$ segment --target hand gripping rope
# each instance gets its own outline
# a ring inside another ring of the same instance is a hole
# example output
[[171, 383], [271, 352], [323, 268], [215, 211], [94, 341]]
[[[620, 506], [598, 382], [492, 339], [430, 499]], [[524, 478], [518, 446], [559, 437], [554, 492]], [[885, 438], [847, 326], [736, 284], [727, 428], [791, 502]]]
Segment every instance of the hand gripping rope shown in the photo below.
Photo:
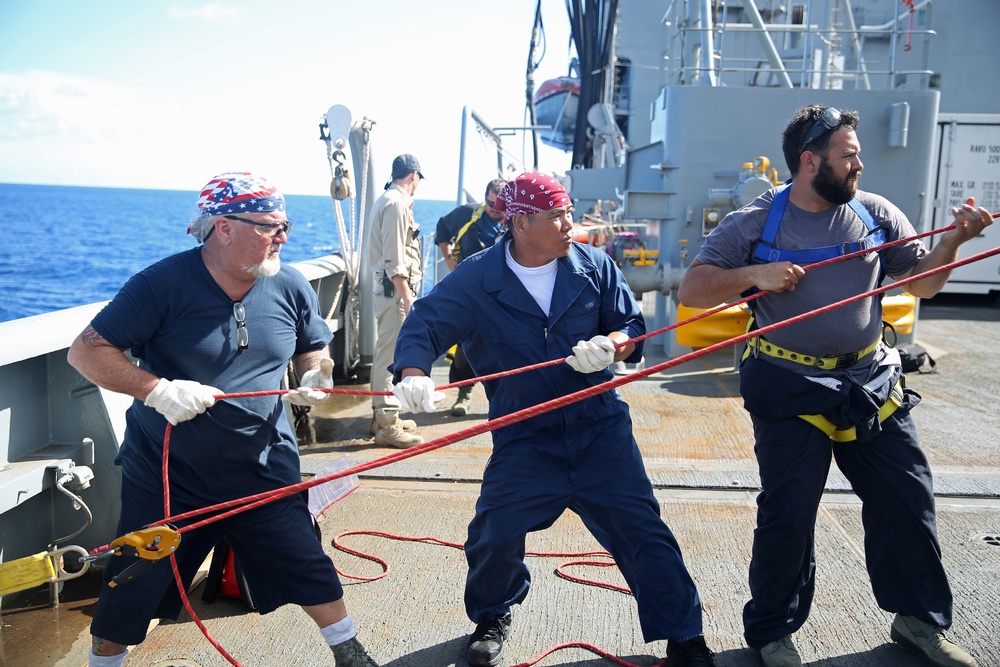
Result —
[[[321, 484], [417, 456], [477, 435], [513, 424], [669, 369], [692, 360], [832, 310], [953, 269], [1000, 254], [998, 247], [894, 282], [706, 347], [589, 388], [496, 418], [345, 470], [300, 483], [173, 516], [169, 516], [169, 490], [168, 461], [171, 426], [167, 424], [164, 437], [163, 471], [164, 481], [164, 519], [90, 553], [96, 555], [109, 549], [132, 547], [141, 558], [149, 560], [170, 556], [174, 575], [184, 606], [204, 635], [232, 665], [240, 666], [211, 636], [190, 605], [173, 555], [183, 533]], [[759, 297], [768, 292], [762, 291], [739, 300], [728, 303], [618, 345], [620, 347], [655, 336]], [[886, 243], [876, 248], [864, 249], [810, 265], [807, 270], [953, 229], [955, 225]], [[574, 647], [591, 651], [625, 667], [638, 667], [588, 644], [575, 642], [552, 647], [529, 662], [514, 667], [529, 667], [557, 650]], [[563, 357], [538, 364], [437, 387], [444, 389], [500, 378], [565, 362]], [[460, 548], [455, 544], [429, 537], [408, 538], [372, 531], [348, 531], [337, 536], [366, 533], [410, 541], [429, 541]], [[344, 547], [335, 538], [334, 543], [338, 549], [381, 563], [384, 569], [383, 574], [370, 579], [343, 575], [360, 580], [374, 580], [387, 574], [390, 566], [385, 561]], [[253, 396], [286, 394], [289, 389], [218, 395], [217, 400]], [[387, 395], [391, 393], [333, 388], [317, 390], [329, 393], [359, 395]], [[214, 516], [175, 529], [168, 525], [218, 511]], [[628, 592], [620, 587], [577, 579], [560, 572], [566, 578]], [[585, 554], [530, 554], [542, 556], [606, 555], [605, 551]], [[575, 564], [606, 565], [602, 562], [574, 562], [564, 563], [560, 568]], [[161, 541], [153, 547], [148, 540], [157, 538]], [[149, 566], [122, 580], [128, 581]], [[158, 527], [162, 532], [147, 532]]]

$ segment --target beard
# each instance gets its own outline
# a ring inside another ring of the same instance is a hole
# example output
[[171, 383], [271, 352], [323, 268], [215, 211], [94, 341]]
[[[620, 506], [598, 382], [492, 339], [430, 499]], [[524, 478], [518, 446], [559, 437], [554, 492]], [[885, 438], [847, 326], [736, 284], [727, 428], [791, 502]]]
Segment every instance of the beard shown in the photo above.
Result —
[[847, 203], [855, 196], [857, 189], [857, 180], [851, 178], [856, 174], [861, 175], [853, 170], [844, 180], [838, 180], [832, 168], [824, 157], [817, 173], [812, 182], [812, 186], [816, 193], [824, 199], [835, 205], [842, 205]]
[[256, 265], [248, 265], [243, 267], [245, 271], [257, 278], [270, 277], [275, 275], [279, 272], [281, 265], [280, 258], [276, 256], [272, 258], [268, 258]]

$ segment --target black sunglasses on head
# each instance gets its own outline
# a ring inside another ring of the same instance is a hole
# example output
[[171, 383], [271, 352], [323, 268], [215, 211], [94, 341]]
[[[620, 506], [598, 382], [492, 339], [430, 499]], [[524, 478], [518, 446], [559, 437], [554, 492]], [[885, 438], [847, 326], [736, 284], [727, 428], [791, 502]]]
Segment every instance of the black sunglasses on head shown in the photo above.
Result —
[[805, 151], [807, 146], [821, 138], [829, 132], [835, 129], [841, 125], [841, 112], [835, 108], [829, 106], [820, 117], [815, 120], [801, 142], [799, 153]]

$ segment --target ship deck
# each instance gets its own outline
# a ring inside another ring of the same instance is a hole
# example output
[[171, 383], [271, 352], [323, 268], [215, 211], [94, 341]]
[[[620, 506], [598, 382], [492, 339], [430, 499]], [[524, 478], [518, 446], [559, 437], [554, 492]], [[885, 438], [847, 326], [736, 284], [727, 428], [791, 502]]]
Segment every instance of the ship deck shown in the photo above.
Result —
[[[742, 639], [741, 609], [748, 596], [746, 574], [750, 555], [758, 482], [749, 420], [741, 405], [732, 352], [723, 351], [623, 386], [621, 392], [631, 406], [637, 437], [666, 520], [676, 534], [703, 600], [705, 633], [721, 667], [761, 664]], [[988, 396], [1000, 369], [1000, 310], [987, 299], [943, 295], [922, 305], [917, 338], [937, 362], [938, 373], [908, 376], [908, 384], [925, 397], [914, 415], [935, 474], [940, 539], [955, 598], [953, 637], [985, 665], [1000, 665], [1000, 438], [1000, 420]], [[373, 582], [345, 582], [347, 605], [366, 647], [382, 667], [464, 667], [465, 640], [473, 625], [463, 614], [465, 560], [458, 548], [358, 534], [343, 539], [349, 546], [385, 559], [392, 566], [388, 576]], [[320, 522], [327, 547], [341, 571], [368, 576], [379, 574], [380, 566], [329, 547], [332, 536], [344, 531], [369, 530], [462, 543], [473, 510], [491, 442], [488, 433], [362, 474], [360, 488], [326, 512]], [[834, 464], [816, 524], [818, 585], [813, 612], [795, 639], [805, 662], [829, 666], [921, 665], [926, 663], [894, 646], [887, 635], [891, 615], [877, 608], [865, 573], [860, 504]], [[502, 665], [523, 664], [558, 643], [587, 642], [634, 664], [652, 665], [665, 656], [665, 642], [643, 643], [632, 596], [559, 578], [553, 570], [567, 558], [528, 557], [534, 583], [525, 603], [515, 610], [513, 630]], [[333, 664], [311, 621], [295, 606], [261, 617], [236, 600], [221, 598], [208, 605], [196, 589], [191, 598], [213, 636], [245, 666]], [[94, 599], [73, 594], [71, 581], [59, 609], [17, 610], [4, 601], [0, 663], [29, 667], [82, 667], [90, 641], [86, 626]], [[359, 464], [396, 451], [376, 448], [369, 433], [369, 399], [337, 396], [313, 415], [314, 442], [302, 445], [303, 469], [314, 473], [342, 457]], [[177, 623], [160, 623], [126, 661], [126, 665], [219, 667], [228, 664], [184, 613]], [[591, 551], [600, 548], [575, 515], [567, 512], [551, 529], [529, 536], [528, 549], [543, 552]], [[449, 416], [454, 389], [436, 414], [416, 416], [422, 434], [430, 440], [486, 419], [487, 403], [481, 386], [475, 387], [471, 412], [465, 417]], [[613, 663], [581, 648], [570, 648], [546, 657], [540, 665], [596, 667]], [[624, 584], [616, 569], [576, 567], [573, 574]], [[434, 370], [438, 384], [446, 383], [446, 365]]]

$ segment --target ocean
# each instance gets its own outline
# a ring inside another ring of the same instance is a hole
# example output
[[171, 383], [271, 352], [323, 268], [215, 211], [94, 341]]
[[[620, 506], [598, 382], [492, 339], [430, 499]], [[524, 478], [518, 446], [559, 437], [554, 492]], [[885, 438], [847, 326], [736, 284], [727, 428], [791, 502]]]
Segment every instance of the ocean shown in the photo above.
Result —
[[[0, 183], [0, 224], [12, 231], [7, 250], [0, 257], [0, 322], [111, 299], [130, 276], [164, 257], [197, 245], [185, 232], [197, 196], [197, 192]], [[282, 261], [293, 262], [333, 253], [340, 248], [332, 199], [328, 196], [286, 195], [288, 218], [294, 223], [288, 243], [281, 250]], [[416, 199], [413, 212], [423, 234], [432, 234], [439, 218], [456, 206], [452, 201]], [[425, 257], [431, 249], [427, 242], [424, 247]]]

